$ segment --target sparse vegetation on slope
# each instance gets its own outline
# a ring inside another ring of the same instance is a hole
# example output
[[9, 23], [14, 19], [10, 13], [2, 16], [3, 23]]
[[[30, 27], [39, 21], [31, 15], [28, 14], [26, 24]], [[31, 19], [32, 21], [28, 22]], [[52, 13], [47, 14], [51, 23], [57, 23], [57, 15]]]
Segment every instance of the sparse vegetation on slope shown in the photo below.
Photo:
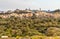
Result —
[[[32, 17], [26, 17], [28, 18], [25, 17], [21, 19], [20, 17], [11, 16], [11, 17], [4, 19], [6, 18], [1, 18], [0, 16], [0, 37], [3, 36], [16, 37], [18, 39], [20, 36], [24, 38], [29, 38], [29, 37], [33, 39], [49, 39], [54, 37], [54, 39], [60, 38], [57, 36], [60, 36], [60, 18], [57, 18], [51, 17], [49, 13], [44, 13], [46, 14], [46, 18], [43, 12], [42, 15], [44, 16], [41, 16], [41, 12], [39, 16], [35, 16], [37, 15], [35, 14], [34, 13]], [[47, 16], [47, 14], [48, 14], [48, 15]], [[51, 38], [51, 36], [52, 36], [52, 37]]]
[[13, 37], [20, 36], [27, 36], [25, 35], [31, 36], [35, 35], [46, 36], [60, 36], [60, 19], [58, 19], [52, 18], [54, 19], [50, 18], [33, 18], [35, 19], [30, 18], [26, 19], [27, 18], [22, 19], [14, 17], [10, 17], [12, 18], [3, 19], [5, 18], [0, 18], [0, 36], [6, 35], [9, 36]]

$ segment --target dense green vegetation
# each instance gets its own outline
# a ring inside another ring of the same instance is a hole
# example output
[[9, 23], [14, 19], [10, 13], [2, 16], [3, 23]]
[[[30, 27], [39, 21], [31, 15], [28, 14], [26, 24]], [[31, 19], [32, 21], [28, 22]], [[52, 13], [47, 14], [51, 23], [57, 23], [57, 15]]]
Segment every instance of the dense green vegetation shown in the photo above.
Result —
[[33, 16], [34, 17], [29, 18], [25, 18], [21, 19], [17, 17], [12, 17], [4, 19], [5, 18], [0, 18], [0, 36], [6, 35], [11, 37], [22, 36], [31, 36], [35, 35], [44, 36], [60, 36], [60, 18], [54, 19], [56, 18], [49, 18], [51, 17], [47, 18], [37, 18]]

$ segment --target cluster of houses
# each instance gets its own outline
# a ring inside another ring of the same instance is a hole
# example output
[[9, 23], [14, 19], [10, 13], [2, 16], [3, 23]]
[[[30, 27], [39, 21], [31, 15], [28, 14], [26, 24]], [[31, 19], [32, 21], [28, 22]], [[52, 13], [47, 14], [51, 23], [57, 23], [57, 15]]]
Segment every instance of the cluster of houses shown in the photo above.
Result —
[[0, 13], [0, 17], [5, 18], [10, 18], [12, 16], [17, 17], [21, 17], [21, 18], [25, 17], [29, 17], [33, 16], [32, 12], [28, 10], [21, 10], [17, 9], [13, 11], [10, 10], [4, 13]]
[[40, 10], [21, 10], [17, 9], [13, 11], [9, 10], [8, 11], [4, 13], [5, 12], [0, 12], [0, 17], [3, 18], [9, 18], [13, 16], [16, 17], [18, 17], [22, 18], [26, 17], [29, 18], [27, 17], [32, 17], [34, 13], [36, 16], [37, 17], [57, 17], [55, 18], [60, 17], [60, 14], [56, 13], [58, 14], [53, 14], [52, 12], [48, 12]]

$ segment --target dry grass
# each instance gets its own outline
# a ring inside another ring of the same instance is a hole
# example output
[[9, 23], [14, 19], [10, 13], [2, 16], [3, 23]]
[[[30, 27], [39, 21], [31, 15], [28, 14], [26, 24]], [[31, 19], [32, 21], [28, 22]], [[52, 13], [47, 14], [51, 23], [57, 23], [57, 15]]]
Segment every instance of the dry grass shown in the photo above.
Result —
[[0, 38], [1, 39], [60, 39], [60, 36], [49, 37], [45, 36], [33, 36], [29, 37], [28, 35], [28, 37], [16, 38], [13, 37], [9, 38]]

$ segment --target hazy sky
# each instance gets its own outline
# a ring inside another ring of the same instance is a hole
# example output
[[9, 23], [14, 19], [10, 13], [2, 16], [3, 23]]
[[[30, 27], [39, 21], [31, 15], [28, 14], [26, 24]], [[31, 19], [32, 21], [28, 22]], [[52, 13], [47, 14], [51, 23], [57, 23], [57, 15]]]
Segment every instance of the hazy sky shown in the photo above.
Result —
[[18, 9], [16, 8], [21, 9], [29, 8], [33, 9], [37, 9], [41, 8], [45, 10], [46, 9], [47, 10], [51, 9], [50, 10], [58, 9], [59, 8], [60, 10], [60, 0], [0, 0], [0, 10], [4, 10], [13, 9]]

